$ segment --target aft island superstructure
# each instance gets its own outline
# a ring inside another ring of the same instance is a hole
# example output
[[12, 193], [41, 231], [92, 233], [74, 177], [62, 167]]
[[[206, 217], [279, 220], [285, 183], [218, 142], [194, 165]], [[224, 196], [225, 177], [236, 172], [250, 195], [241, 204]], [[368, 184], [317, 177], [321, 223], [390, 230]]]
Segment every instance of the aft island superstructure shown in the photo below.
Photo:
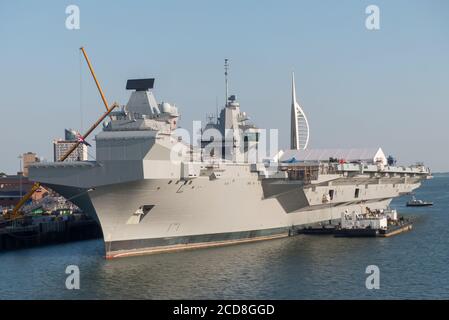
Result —
[[54, 190], [97, 219], [103, 231], [107, 258], [278, 238], [293, 234], [296, 228], [318, 222], [339, 219], [342, 212], [368, 207], [373, 210], [386, 208], [394, 197], [412, 192], [430, 172], [423, 166], [401, 167], [389, 165], [383, 156], [371, 159], [345, 159], [299, 159], [298, 150], [282, 152], [272, 157], [254, 157], [262, 143], [263, 131], [250, 123], [246, 113], [242, 112], [235, 96], [229, 96], [217, 119], [201, 129], [200, 139], [184, 139], [177, 128], [179, 113], [177, 106], [164, 102], [158, 104], [153, 94], [154, 79], [128, 80], [127, 89], [133, 90], [127, 104], [119, 110], [111, 113], [111, 119], [105, 122], [102, 131], [96, 135], [96, 161], [40, 163], [30, 167], [30, 178]]

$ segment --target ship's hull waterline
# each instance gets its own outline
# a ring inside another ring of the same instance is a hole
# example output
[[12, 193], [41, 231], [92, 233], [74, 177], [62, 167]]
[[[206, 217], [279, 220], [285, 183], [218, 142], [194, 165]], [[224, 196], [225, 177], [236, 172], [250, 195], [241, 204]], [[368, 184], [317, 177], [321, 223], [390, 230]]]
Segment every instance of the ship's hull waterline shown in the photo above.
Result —
[[[107, 259], [111, 258], [241, 243], [279, 238], [294, 234], [296, 229], [306, 225], [338, 219], [344, 210], [361, 212], [366, 206], [372, 209], [383, 209], [388, 206], [392, 198], [411, 191], [419, 186], [419, 182], [399, 185], [391, 183], [375, 183], [363, 185], [360, 198], [354, 198], [354, 189], [359, 186], [344, 183], [339, 186], [338, 181], [322, 186], [304, 186], [294, 182], [287, 184], [261, 180], [253, 177], [247, 178], [219, 179], [212, 181], [205, 176], [190, 180], [146, 179], [130, 182], [100, 186], [90, 190], [56, 185], [48, 185], [72, 201], [85, 211], [94, 215], [100, 223], [103, 231]], [[328, 193], [331, 188], [335, 197], [326, 203], [323, 199], [323, 195]], [[149, 210], [143, 215], [136, 215], [136, 210], [144, 205]]]

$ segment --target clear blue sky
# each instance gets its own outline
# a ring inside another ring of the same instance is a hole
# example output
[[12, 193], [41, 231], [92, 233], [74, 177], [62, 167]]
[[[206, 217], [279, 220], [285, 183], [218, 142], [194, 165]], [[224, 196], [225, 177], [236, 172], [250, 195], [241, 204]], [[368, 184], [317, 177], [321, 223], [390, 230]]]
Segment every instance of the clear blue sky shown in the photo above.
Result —
[[[81, 74], [82, 94], [80, 94], [80, 57], [78, 47], [85, 45], [108, 99], [126, 104], [129, 93], [124, 89], [127, 78], [156, 77], [155, 94], [158, 99], [176, 103], [182, 113], [181, 126], [191, 127], [191, 120], [204, 120], [206, 113], [215, 112], [216, 100], [224, 101], [223, 58], [231, 59], [231, 91], [237, 95], [242, 107], [259, 127], [280, 129], [281, 147], [289, 145], [290, 87], [290, 73], [295, 70], [298, 98], [308, 116], [311, 127], [311, 147], [369, 147], [382, 146], [386, 153], [395, 155], [402, 164], [423, 161], [435, 171], [449, 171], [449, 1], [374, 1], [74, 1], [8, 1], [0, 0], [0, 148], [1, 152], [0, 171], [14, 173], [19, 167], [18, 154], [31, 150], [48, 159], [52, 158], [52, 139], [63, 136], [64, 127], [85, 128], [105, 110], [83, 60]], [[71, 4], [79, 5], [81, 13], [81, 30], [65, 29], [65, 7]], [[365, 7], [373, 3], [380, 7], [380, 31], [368, 31], [365, 27]]]

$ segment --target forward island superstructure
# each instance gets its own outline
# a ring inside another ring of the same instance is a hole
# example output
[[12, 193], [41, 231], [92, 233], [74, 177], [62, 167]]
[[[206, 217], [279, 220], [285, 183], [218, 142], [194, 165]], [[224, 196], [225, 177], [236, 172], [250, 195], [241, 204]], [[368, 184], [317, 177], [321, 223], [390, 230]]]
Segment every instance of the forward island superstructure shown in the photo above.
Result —
[[177, 125], [179, 114], [177, 107], [166, 102], [158, 103], [153, 94], [154, 79], [128, 80], [127, 89], [133, 90], [127, 104], [119, 110], [111, 113], [111, 119], [105, 122], [102, 131], [96, 135], [96, 161], [40, 163], [30, 167], [30, 178], [54, 190], [97, 219], [103, 231], [106, 254], [108, 258], [270, 239], [292, 235], [297, 228], [319, 222], [340, 219], [341, 213], [368, 207], [372, 210], [386, 208], [394, 197], [412, 192], [431, 173], [423, 166], [400, 167], [389, 165], [383, 157], [351, 162], [333, 159], [298, 159], [297, 150], [282, 152], [275, 157], [253, 158], [261, 144], [262, 131], [250, 122], [246, 113], [240, 110], [240, 105], [234, 95], [227, 97], [226, 104], [215, 121], [202, 128], [199, 141], [181, 138]]

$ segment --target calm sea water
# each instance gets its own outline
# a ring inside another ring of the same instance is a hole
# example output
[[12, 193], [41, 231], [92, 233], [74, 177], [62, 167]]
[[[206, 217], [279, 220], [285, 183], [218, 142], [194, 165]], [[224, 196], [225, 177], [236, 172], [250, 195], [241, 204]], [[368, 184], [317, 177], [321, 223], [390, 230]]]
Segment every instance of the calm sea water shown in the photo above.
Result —
[[[389, 238], [349, 239], [326, 236], [298, 236], [285, 239], [217, 248], [137, 257], [107, 261], [103, 259], [103, 243], [99, 240], [80, 242], [4, 253], [0, 253], [0, 299], [125, 299], [129, 298], [146, 299], [355, 299], [366, 298], [371, 299], [390, 298], [399, 299], [422, 298], [449, 298], [449, 175], [436, 175], [433, 180], [426, 181], [416, 193], [418, 198], [436, 202], [432, 208], [407, 208], [403, 206], [409, 197], [398, 198], [391, 205], [404, 215], [415, 218], [414, 229], [410, 232]], [[79, 265], [82, 287], [78, 290], [66, 290], [65, 285], [65, 268], [69, 265]], [[367, 290], [365, 286], [367, 265], [377, 265], [380, 269], [380, 290]]]

